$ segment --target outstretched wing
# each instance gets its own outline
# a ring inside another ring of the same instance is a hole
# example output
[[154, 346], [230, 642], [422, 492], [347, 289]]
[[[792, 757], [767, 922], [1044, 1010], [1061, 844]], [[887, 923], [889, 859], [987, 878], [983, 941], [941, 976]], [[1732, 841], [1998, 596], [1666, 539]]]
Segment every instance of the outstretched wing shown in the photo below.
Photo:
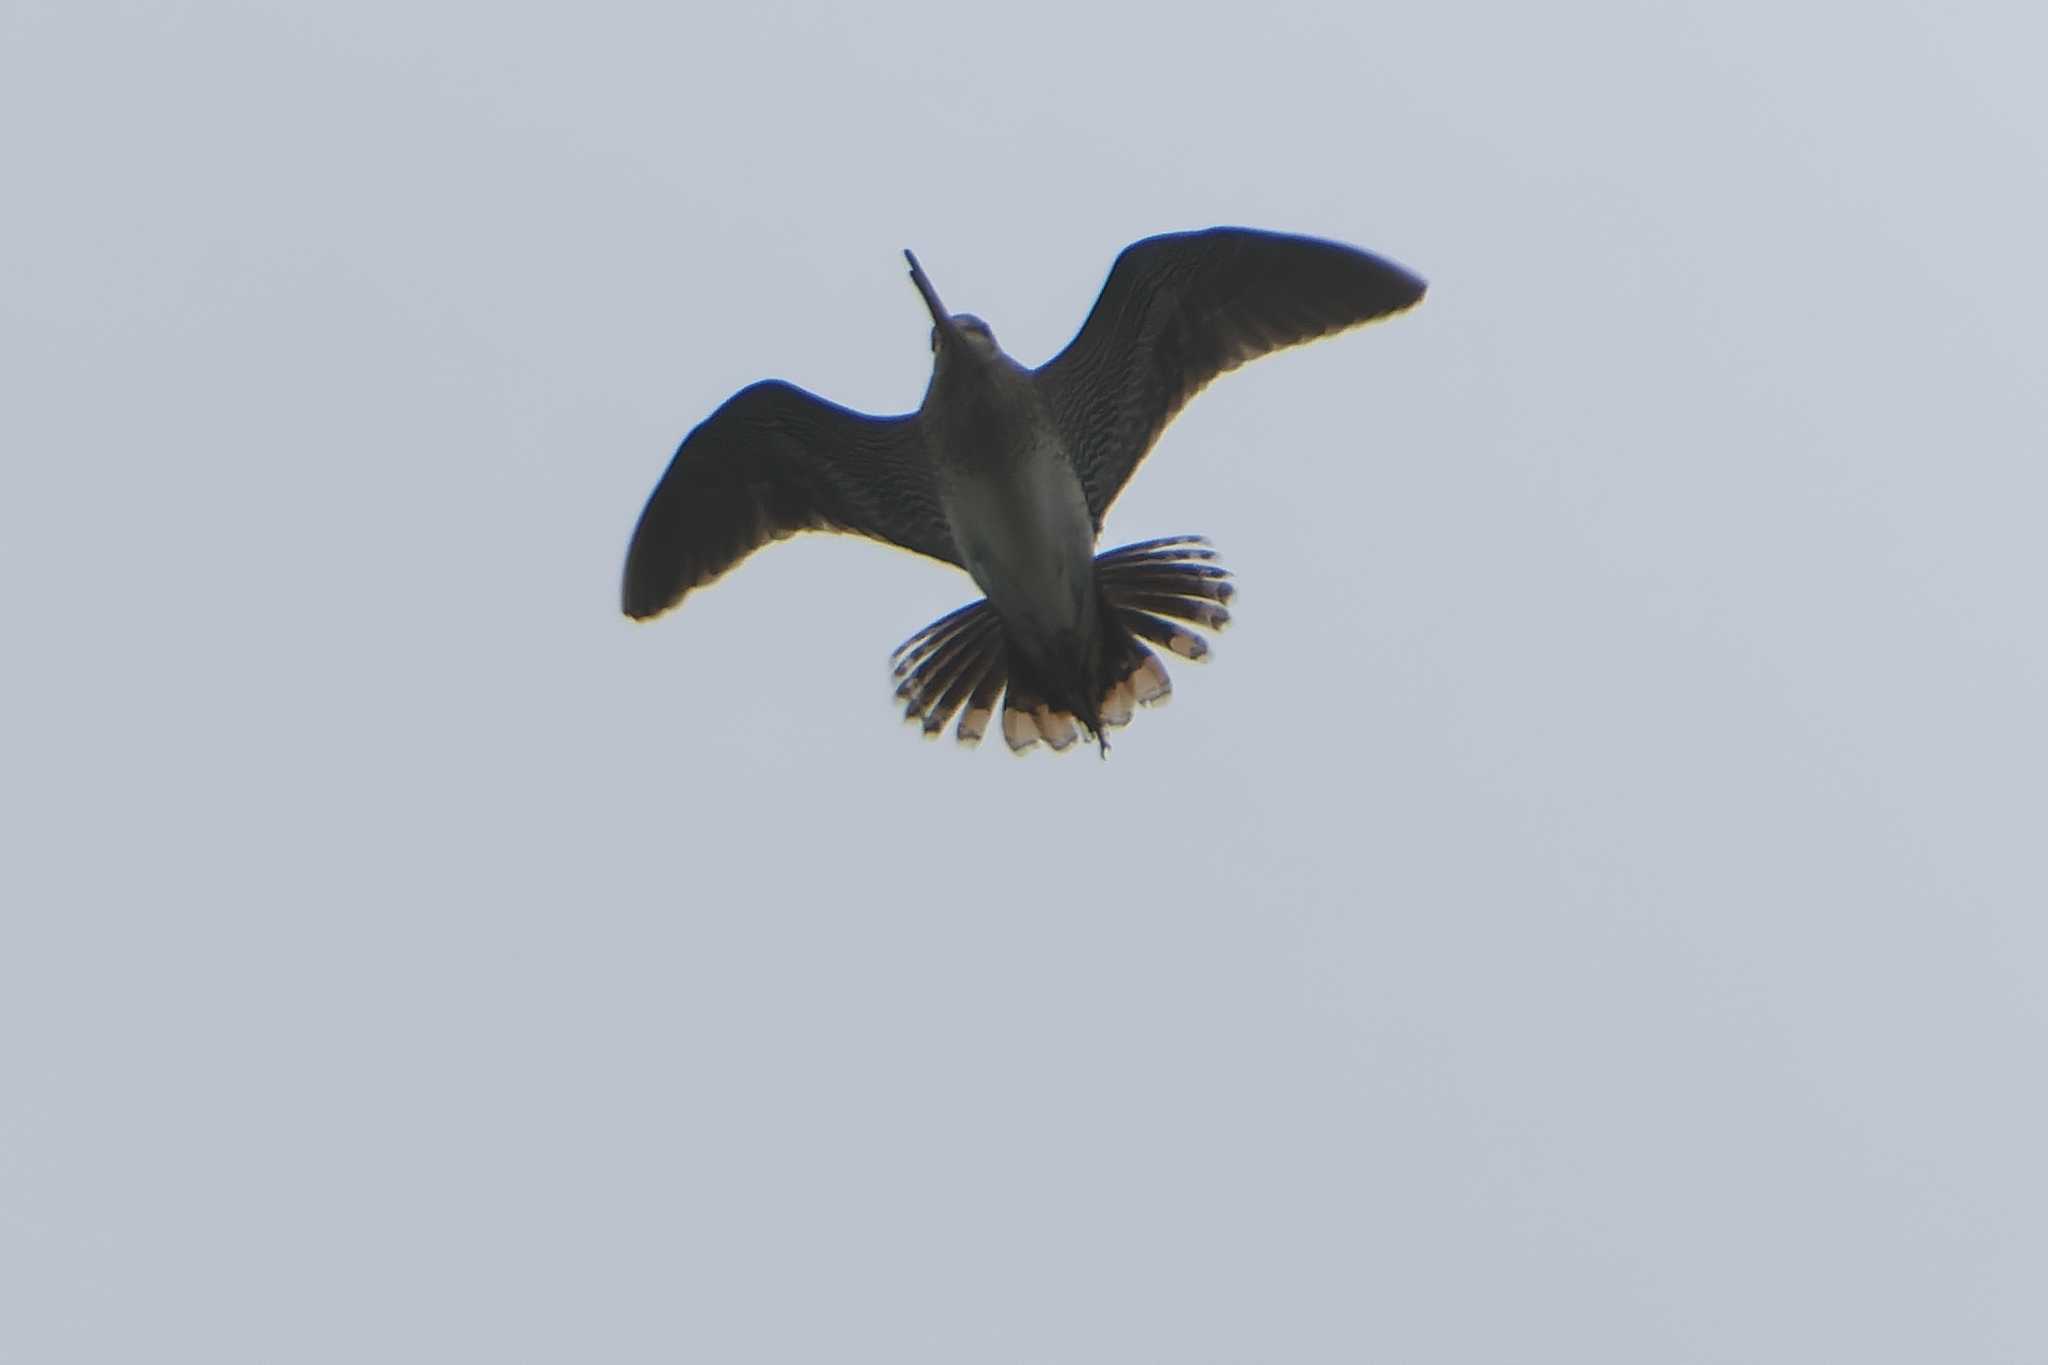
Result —
[[958, 565], [959, 559], [918, 440], [915, 416], [874, 418], [840, 407], [783, 381], [762, 381], [738, 392], [685, 438], [641, 514], [627, 553], [621, 598], [625, 615], [645, 619], [667, 611], [692, 589], [712, 581], [761, 545], [807, 529], [857, 533]]
[[1395, 264], [1342, 244], [1245, 228], [1222, 227], [1143, 239], [1121, 252], [1087, 321], [1065, 350], [1036, 372], [1041, 391], [1077, 459], [1096, 525], [1166, 424], [1210, 379], [1268, 352], [1322, 337], [1404, 310], [1421, 300], [1425, 282]]

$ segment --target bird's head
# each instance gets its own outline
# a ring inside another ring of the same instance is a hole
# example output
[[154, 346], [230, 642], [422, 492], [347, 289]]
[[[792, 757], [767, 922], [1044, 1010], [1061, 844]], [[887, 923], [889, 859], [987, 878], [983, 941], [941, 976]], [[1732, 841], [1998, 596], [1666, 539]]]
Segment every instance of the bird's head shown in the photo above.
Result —
[[1001, 354], [988, 325], [982, 319], [970, 314], [949, 315], [914, 254], [907, 249], [904, 254], [910, 266], [911, 278], [921, 294], [932, 317], [931, 348], [935, 356], [943, 358], [949, 349], [959, 348], [986, 361]]
[[946, 330], [950, 330], [960, 342], [983, 354], [992, 355], [998, 351], [990, 328], [982, 319], [970, 314], [957, 314], [950, 317], [951, 329], [943, 329], [935, 323], [931, 336], [931, 349], [937, 353]]

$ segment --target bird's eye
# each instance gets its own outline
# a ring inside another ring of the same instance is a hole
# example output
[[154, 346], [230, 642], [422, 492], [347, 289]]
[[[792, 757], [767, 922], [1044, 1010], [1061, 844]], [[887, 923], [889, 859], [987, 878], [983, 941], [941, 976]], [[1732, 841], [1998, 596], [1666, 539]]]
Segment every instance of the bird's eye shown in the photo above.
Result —
[[930, 331], [930, 348], [935, 354], [939, 348], [940, 334], [940, 328], [935, 324]]

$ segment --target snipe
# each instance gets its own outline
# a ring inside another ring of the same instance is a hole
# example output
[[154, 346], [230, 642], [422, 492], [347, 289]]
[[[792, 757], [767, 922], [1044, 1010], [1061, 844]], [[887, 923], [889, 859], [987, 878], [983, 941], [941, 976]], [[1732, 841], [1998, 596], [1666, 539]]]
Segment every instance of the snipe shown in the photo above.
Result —
[[1134, 705], [1164, 701], [1171, 683], [1148, 643], [1193, 660], [1208, 652], [1202, 634], [1228, 622], [1229, 578], [1201, 537], [1177, 536], [1095, 554], [1105, 512], [1167, 423], [1212, 378], [1258, 356], [1397, 313], [1420, 301], [1425, 283], [1389, 261], [1341, 244], [1244, 228], [1223, 227], [1143, 239], [1122, 251], [1082, 329], [1059, 355], [1033, 371], [1007, 356], [978, 317], [949, 314], [913, 254], [904, 253], [932, 320], [933, 375], [919, 411], [889, 418], [858, 414], [776, 379], [743, 388], [685, 438], [642, 513], [625, 560], [623, 611], [641, 620], [661, 613], [765, 543], [807, 529], [864, 534], [966, 569], [987, 596], [911, 636], [893, 657], [907, 716], [935, 735], [958, 713], [960, 741], [979, 742], [1000, 703], [1005, 741], [1020, 753], [1041, 740], [1062, 751], [1085, 733], [1107, 751], [1104, 730], [1128, 723]]

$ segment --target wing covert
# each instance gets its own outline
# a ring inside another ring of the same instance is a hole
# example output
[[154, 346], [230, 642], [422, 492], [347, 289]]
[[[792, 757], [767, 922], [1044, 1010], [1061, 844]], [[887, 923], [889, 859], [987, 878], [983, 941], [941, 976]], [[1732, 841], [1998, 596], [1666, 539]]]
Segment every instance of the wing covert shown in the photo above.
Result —
[[1037, 372], [1041, 390], [1076, 455], [1096, 525], [1167, 423], [1210, 379], [1271, 351], [1316, 339], [1404, 310], [1419, 301], [1426, 287], [1420, 278], [1382, 258], [1335, 242], [1244, 228], [1220, 227], [1143, 239], [1120, 253], [1088, 318], [1070, 344]]
[[874, 418], [838, 406], [783, 381], [769, 380], [744, 388], [686, 436], [644, 508], [628, 548], [622, 584], [622, 610], [641, 620], [673, 608], [689, 591], [714, 580], [762, 545], [804, 530], [843, 531], [881, 540], [952, 564], [959, 562], [917, 434], [915, 415]]

